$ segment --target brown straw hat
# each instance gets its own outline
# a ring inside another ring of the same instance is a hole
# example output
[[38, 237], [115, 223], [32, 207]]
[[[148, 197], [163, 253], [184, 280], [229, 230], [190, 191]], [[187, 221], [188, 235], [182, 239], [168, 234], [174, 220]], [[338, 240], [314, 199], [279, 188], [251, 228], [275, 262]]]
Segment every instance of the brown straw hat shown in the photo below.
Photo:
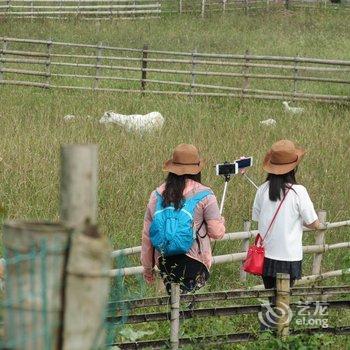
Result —
[[198, 174], [202, 170], [203, 166], [203, 160], [199, 157], [199, 153], [197, 148], [190, 144], [179, 144], [175, 149], [173, 153], [172, 159], [169, 160], [164, 163], [163, 170], [164, 171], [175, 173], [177, 175], [192, 174], [190, 175]]
[[286, 140], [280, 140], [273, 144], [271, 148], [265, 157], [263, 164], [263, 169], [267, 172], [272, 174], [279, 175], [285, 174], [296, 168], [296, 167], [301, 161], [305, 153], [304, 149], [296, 147], [292, 141]]

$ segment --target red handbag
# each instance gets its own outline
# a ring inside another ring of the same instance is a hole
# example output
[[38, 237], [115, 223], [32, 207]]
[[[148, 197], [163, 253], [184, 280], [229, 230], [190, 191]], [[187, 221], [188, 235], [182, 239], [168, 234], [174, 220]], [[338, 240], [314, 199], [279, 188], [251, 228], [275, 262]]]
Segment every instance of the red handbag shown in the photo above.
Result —
[[288, 193], [292, 187], [291, 186], [286, 193], [284, 197], [280, 203], [273, 217], [265, 236], [263, 240], [259, 232], [257, 235], [254, 244], [249, 247], [246, 258], [243, 263], [243, 270], [251, 274], [261, 276], [263, 273], [265, 254], [265, 249], [263, 245], [263, 242], [266, 238], [273, 224], [282, 205]]

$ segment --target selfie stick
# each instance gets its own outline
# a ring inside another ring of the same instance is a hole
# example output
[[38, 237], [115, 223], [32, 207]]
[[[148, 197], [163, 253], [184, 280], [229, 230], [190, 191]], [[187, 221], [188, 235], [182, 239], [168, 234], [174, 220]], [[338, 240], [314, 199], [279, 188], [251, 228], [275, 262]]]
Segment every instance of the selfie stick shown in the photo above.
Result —
[[230, 175], [225, 175], [224, 178], [225, 178], [225, 182], [224, 189], [221, 202], [220, 205], [220, 215], [222, 215], [224, 206], [224, 204], [227, 192], [228, 184], [228, 183], [230, 179]]
[[[224, 189], [220, 205], [220, 215], [222, 215], [224, 206], [224, 204], [227, 192], [228, 184], [231, 178], [232, 177], [228, 174], [229, 175], [224, 175], [225, 182]], [[213, 246], [212, 250], [212, 254], [214, 254], [215, 249], [216, 245], [216, 241], [215, 240]]]
[[257, 189], [260, 188], [253, 182], [254, 181], [250, 179], [246, 173], [243, 173], [243, 174], [248, 181]]

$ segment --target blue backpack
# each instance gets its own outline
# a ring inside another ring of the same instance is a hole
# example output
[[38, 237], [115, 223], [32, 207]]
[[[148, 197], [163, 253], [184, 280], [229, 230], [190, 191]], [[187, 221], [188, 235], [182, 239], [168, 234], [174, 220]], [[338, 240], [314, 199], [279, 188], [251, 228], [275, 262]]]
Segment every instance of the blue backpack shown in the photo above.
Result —
[[184, 200], [182, 207], [179, 209], [175, 209], [173, 205], [163, 207], [163, 198], [157, 191], [156, 193], [157, 197], [156, 208], [150, 228], [150, 239], [154, 248], [164, 256], [168, 256], [187, 253], [191, 249], [193, 242], [197, 237], [197, 232], [194, 226], [194, 212], [197, 205], [204, 198], [213, 192], [209, 190], [204, 190]]

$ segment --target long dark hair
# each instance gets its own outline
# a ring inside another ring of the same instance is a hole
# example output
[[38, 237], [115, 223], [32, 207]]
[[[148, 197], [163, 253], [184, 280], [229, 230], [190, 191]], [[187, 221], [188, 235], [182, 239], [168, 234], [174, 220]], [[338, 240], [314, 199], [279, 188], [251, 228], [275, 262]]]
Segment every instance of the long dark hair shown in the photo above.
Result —
[[282, 191], [284, 197], [287, 188], [289, 188], [288, 184], [297, 184], [295, 176], [297, 169], [293, 169], [293, 170], [285, 174], [281, 175], [277, 175], [269, 173], [266, 180], [269, 181], [269, 199], [272, 201], [276, 201], [280, 199], [281, 199], [281, 193]]
[[191, 179], [197, 182], [201, 183], [201, 173], [193, 175], [187, 174], [180, 176], [170, 172], [169, 173], [166, 179], [165, 185], [165, 189], [163, 193], [163, 206], [166, 207], [172, 204], [177, 209], [181, 208], [183, 199], [184, 199], [183, 192], [185, 188], [187, 179]]

